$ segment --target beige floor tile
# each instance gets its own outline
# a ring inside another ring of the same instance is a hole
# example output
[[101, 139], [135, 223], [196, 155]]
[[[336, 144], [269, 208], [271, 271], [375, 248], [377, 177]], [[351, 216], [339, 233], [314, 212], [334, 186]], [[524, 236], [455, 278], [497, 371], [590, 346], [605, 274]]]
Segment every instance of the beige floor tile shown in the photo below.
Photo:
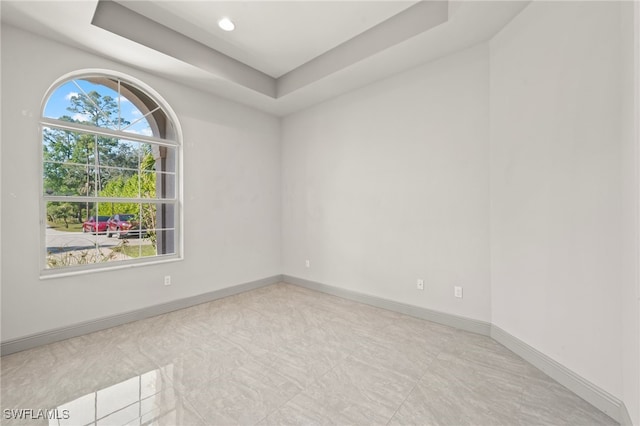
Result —
[[[614, 425], [614, 421], [489, 337], [463, 331], [288, 284], [280, 283], [174, 312], [10, 355], [1, 358], [1, 409], [68, 409], [72, 418], [60, 425], [116, 424], [121, 425], [309, 425]], [[2, 420], [2, 424], [50, 424], [46, 421]]]

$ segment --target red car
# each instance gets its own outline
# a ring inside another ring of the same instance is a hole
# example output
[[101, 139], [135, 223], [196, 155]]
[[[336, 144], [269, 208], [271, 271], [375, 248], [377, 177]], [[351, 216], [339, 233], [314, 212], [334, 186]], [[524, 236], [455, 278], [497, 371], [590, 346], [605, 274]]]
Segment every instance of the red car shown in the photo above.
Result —
[[107, 223], [109, 219], [109, 216], [91, 216], [87, 221], [83, 222], [82, 227], [83, 232], [100, 233], [105, 233], [107, 229]]
[[119, 238], [124, 238], [130, 236], [136, 236], [141, 237], [144, 231], [141, 231], [139, 224], [136, 220], [136, 214], [117, 214], [108, 219], [106, 229], [107, 237], [115, 235]]

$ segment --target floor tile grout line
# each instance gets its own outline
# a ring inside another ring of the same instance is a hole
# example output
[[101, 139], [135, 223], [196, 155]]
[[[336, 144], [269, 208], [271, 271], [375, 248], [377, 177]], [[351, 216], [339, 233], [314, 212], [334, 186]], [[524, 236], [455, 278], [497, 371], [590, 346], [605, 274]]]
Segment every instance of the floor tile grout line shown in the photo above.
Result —
[[[263, 421], [271, 415], [282, 408], [292, 400], [305, 391], [312, 385], [335, 369], [345, 359], [342, 359], [320, 376], [316, 378], [310, 383], [304, 387], [298, 392], [289, 398], [289, 399], [273, 409], [264, 417], [257, 422], [257, 424]], [[320, 328], [332, 319], [327, 317], [316, 326], [305, 327], [305, 331], [316, 327]], [[246, 308], [259, 314], [269, 316], [268, 314], [272, 314], [271, 312], [267, 313], [251, 306]], [[304, 333], [304, 331], [287, 343], [290, 344], [297, 340], [302, 340]], [[255, 361], [260, 362], [257, 356], [252, 354], [249, 354]], [[273, 315], [276, 317], [282, 316], [282, 314], [274, 311]], [[269, 352], [275, 354], [271, 349], [263, 348]], [[230, 341], [231, 343], [235, 342]], [[272, 369], [270, 367], [266, 367]]]
[[258, 424], [267, 418], [272, 414], [279, 410], [286, 405], [296, 397], [300, 395], [306, 391], [311, 386], [319, 381], [319, 380], [327, 375], [334, 370], [337, 366], [343, 362], [347, 358], [343, 358], [334, 365], [324, 373], [317, 377], [310, 383], [299, 392], [290, 398], [285, 402], [278, 407], [274, 408], [272, 411], [259, 421], [255, 424]]
[[[350, 350], [347, 355], [343, 357], [337, 362], [329, 369], [319, 376], [317, 377], [310, 383], [303, 388], [301, 390], [279, 406], [275, 408], [259, 421], [255, 424], [258, 424], [267, 419], [271, 415], [285, 406], [295, 398], [305, 392], [312, 385], [319, 382], [322, 378], [326, 376], [333, 371], [347, 359], [355, 350]], [[328, 318], [321, 323], [323, 325], [333, 320], [332, 318]], [[303, 336], [297, 336], [301, 338]]]
[[[390, 417], [386, 424], [388, 426], [389, 424], [400, 409], [411, 395], [418, 385], [421, 379], [417, 381], [416, 381], [412, 388], [411, 389], [403, 400], [398, 406], [394, 412]], [[424, 376], [425, 375], [421, 376], [424, 377]]]
[[[407, 395], [403, 400], [398, 406], [386, 424], [388, 426], [393, 419], [393, 418], [418, 386], [423, 379], [427, 374], [432, 365], [437, 358], [436, 354], [430, 361], [423, 372]], [[443, 351], [439, 351], [438, 355], [442, 352]]]

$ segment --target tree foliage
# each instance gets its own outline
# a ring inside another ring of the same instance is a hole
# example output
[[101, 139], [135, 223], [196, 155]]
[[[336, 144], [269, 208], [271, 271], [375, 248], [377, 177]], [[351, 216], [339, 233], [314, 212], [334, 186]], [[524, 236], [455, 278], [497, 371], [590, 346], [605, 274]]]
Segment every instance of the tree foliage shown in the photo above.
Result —
[[[140, 192], [145, 196], [155, 196], [155, 173], [148, 172], [154, 169], [155, 161], [148, 145], [144, 145], [144, 152], [140, 153], [138, 147], [133, 144], [118, 139], [94, 134], [75, 132], [54, 128], [48, 128], [43, 131], [44, 190], [48, 195], [82, 196], [138, 197]], [[70, 105], [67, 110], [74, 115], [65, 115], [59, 120], [104, 128], [119, 129], [131, 123], [121, 118], [116, 100], [109, 96], [93, 91], [75, 95], [70, 98]], [[72, 217], [80, 221], [92, 214], [138, 213], [139, 208], [133, 208], [134, 203], [108, 203], [100, 204], [98, 213], [92, 203], [68, 203], [50, 202], [47, 207], [49, 217], [58, 220], [64, 216], [67, 220]], [[69, 215], [60, 215], [63, 204], [65, 212]]]
[[[155, 198], [156, 194], [156, 177], [152, 167], [155, 162], [152, 153], [147, 153], [141, 163], [140, 172], [126, 176], [119, 176], [109, 181], [100, 192], [100, 197], [143, 198]], [[100, 203], [98, 210], [98, 215], [111, 215], [119, 213], [124, 213], [139, 214], [139, 205], [136, 203]]]
[[67, 108], [68, 111], [73, 112], [84, 119], [79, 120], [85, 124], [106, 128], [119, 129], [131, 123], [120, 117], [118, 105], [116, 101], [109, 95], [102, 95], [96, 91], [90, 91], [88, 94], [80, 93], [73, 96], [70, 99], [71, 106]]
[[74, 213], [74, 206], [70, 203], [52, 203], [48, 208], [47, 214], [48, 214], [50, 221], [54, 222], [62, 220], [65, 224], [65, 228], [69, 228], [69, 220], [73, 217]]

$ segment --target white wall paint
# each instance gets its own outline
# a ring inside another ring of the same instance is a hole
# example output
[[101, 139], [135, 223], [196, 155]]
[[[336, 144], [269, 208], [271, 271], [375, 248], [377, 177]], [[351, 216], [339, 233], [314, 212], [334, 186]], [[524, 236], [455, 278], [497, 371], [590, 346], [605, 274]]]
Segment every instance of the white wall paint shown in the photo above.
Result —
[[539, 350], [617, 397], [622, 396], [621, 365], [622, 343], [620, 314], [623, 283], [622, 243], [627, 224], [623, 222], [623, 178], [622, 169], [623, 153], [621, 142], [621, 61], [620, 4], [613, 2], [534, 2], [501, 31], [491, 42], [491, 261], [493, 323]]
[[[201, 293], [282, 272], [394, 300], [492, 322], [624, 400], [635, 423], [640, 423], [638, 334], [640, 327], [637, 280], [637, 146], [629, 124], [638, 116], [626, 94], [630, 84], [627, 12], [616, 3], [572, 3], [563, 4], [533, 3], [491, 42], [491, 55], [483, 45], [418, 68], [289, 117], [284, 121], [281, 158], [278, 119], [2, 25], [2, 197], [2, 340], [6, 340]], [[37, 274], [39, 229], [14, 224], [38, 223], [39, 151], [37, 116], [44, 92], [57, 77], [78, 68], [110, 68], [142, 79], [165, 97], [179, 115], [185, 134], [185, 262], [43, 281]], [[452, 285], [465, 285], [465, 300], [452, 299]], [[424, 293], [414, 290], [417, 277], [427, 280]], [[163, 275], [172, 274], [174, 286], [162, 287]], [[279, 250], [281, 220], [284, 263]]]
[[[405, 303], [486, 321], [490, 321], [488, 165], [488, 46], [484, 44], [412, 70], [285, 118], [283, 124], [283, 273]], [[453, 285], [464, 286], [464, 299], [453, 298]], [[425, 291], [416, 291], [416, 278], [425, 278]], [[311, 260], [311, 268], [305, 268], [305, 259]]]
[[640, 424], [640, 280], [639, 271], [640, 253], [639, 246], [640, 240], [639, 171], [640, 152], [638, 148], [638, 125], [640, 114], [640, 87], [636, 84], [640, 83], [639, 51], [640, 47], [640, 28], [634, 28], [634, 21], [640, 25], [640, 5], [636, 2], [623, 2], [620, 8], [621, 27], [622, 75], [621, 81], [622, 87], [622, 136], [622, 164], [623, 216], [621, 222], [624, 226], [623, 238], [622, 299], [622, 391], [623, 399], [634, 424]]
[[[280, 242], [280, 147], [279, 120], [260, 112], [182, 86], [41, 38], [14, 28], [2, 25], [2, 337], [3, 341], [51, 329], [146, 307], [274, 275], [281, 273]], [[44, 93], [55, 80], [68, 72], [88, 68], [114, 69], [144, 81], [164, 97], [177, 113], [184, 132], [184, 181], [185, 261], [167, 264], [47, 280], [39, 280], [40, 235], [38, 231], [40, 182], [39, 154], [41, 147], [38, 120]], [[164, 287], [161, 277], [172, 274], [172, 286]]]

